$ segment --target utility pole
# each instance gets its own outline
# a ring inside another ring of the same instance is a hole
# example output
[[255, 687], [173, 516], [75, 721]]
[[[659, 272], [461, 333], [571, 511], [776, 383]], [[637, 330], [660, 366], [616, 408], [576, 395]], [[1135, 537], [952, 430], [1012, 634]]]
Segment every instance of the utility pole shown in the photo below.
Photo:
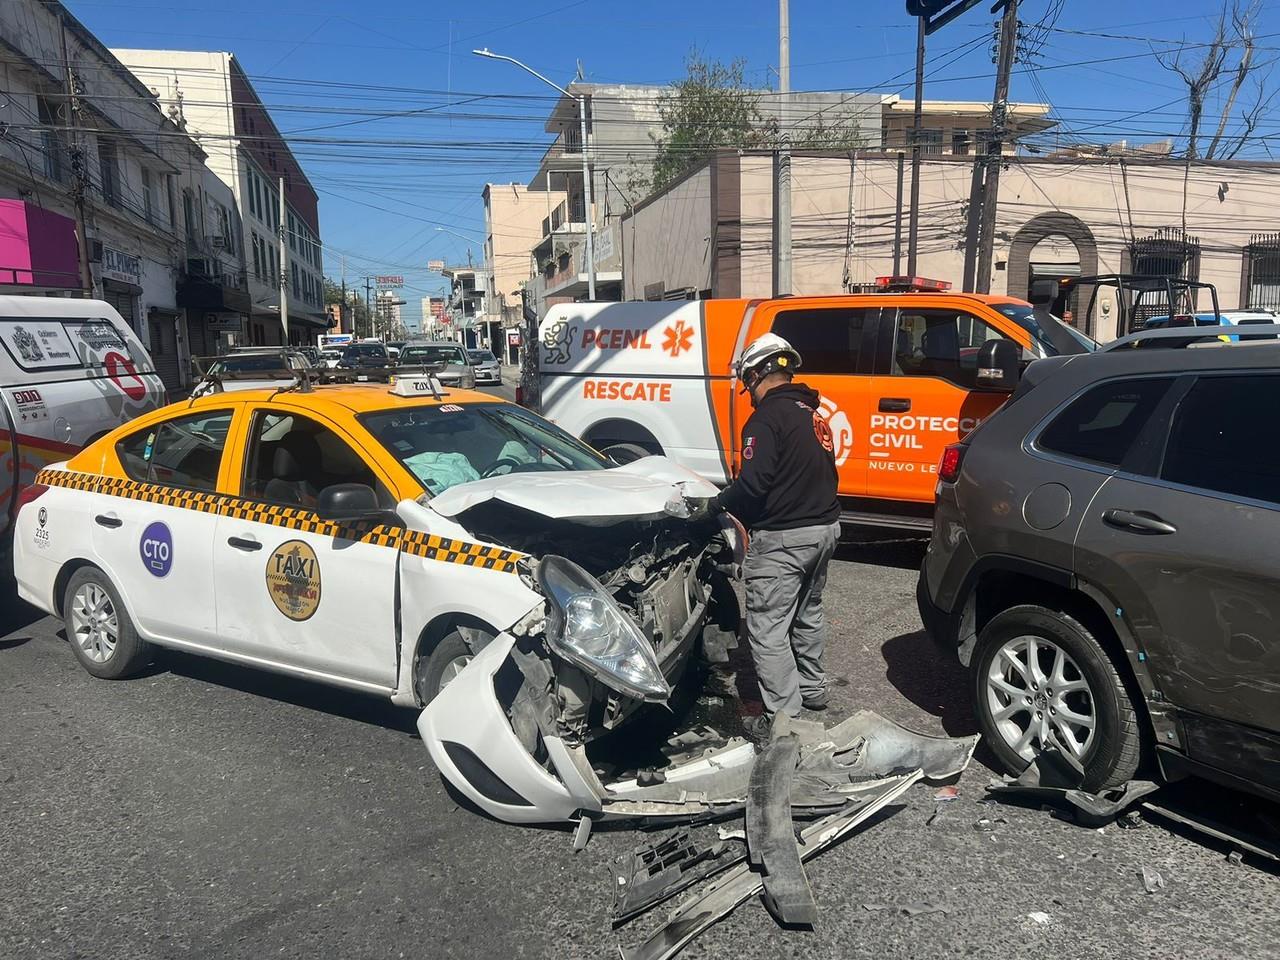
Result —
[[893, 265], [892, 274], [896, 276], [900, 275], [901, 266], [903, 203], [903, 194], [905, 155], [900, 151], [897, 156], [895, 218], [893, 252]]
[[59, 20], [61, 51], [64, 67], [67, 101], [65, 111], [65, 125], [68, 137], [72, 183], [71, 188], [75, 209], [81, 294], [85, 299], [93, 297], [93, 284], [89, 261], [89, 251], [86, 230], [86, 209], [85, 198], [88, 179], [79, 133], [79, 123], [73, 123], [73, 117], [79, 114], [79, 100], [67, 46], [65, 20], [65, 14], [59, 13]]
[[779, 0], [779, 79], [780, 145], [775, 157], [774, 275], [773, 290], [774, 296], [789, 296], [792, 292], [792, 228], [790, 72], [789, 0]]
[[995, 89], [992, 106], [992, 126], [988, 150], [979, 235], [979, 253], [974, 288], [978, 293], [988, 293], [990, 289], [998, 196], [1003, 144], [1007, 133], [1009, 80], [1016, 51], [1018, 24], [1017, 16], [1018, 0], [1007, 0], [1000, 25], [1000, 38]]
[[279, 310], [282, 327], [284, 344], [289, 344], [288, 311], [288, 293], [287, 289], [288, 263], [286, 225], [286, 202], [284, 180], [282, 176], [278, 181], [279, 195], [278, 232], [280, 269], [279, 288]]
[[[345, 328], [347, 325], [344, 318], [349, 306], [345, 274], [345, 255], [340, 255], [341, 269], [341, 301], [339, 315], [339, 327], [338, 332], [343, 333], [348, 332]], [[352, 329], [354, 329], [354, 315], [352, 321]]]
[[907, 275], [916, 276], [917, 260], [921, 163], [921, 138], [923, 114], [923, 91], [925, 59], [926, 18], [920, 15], [917, 19], [918, 28], [916, 56], [914, 105], [911, 144], [912, 167], [908, 238]]
[[373, 320], [373, 306], [371, 296], [372, 285], [370, 276], [365, 276], [366, 310], [367, 320], [371, 333]]

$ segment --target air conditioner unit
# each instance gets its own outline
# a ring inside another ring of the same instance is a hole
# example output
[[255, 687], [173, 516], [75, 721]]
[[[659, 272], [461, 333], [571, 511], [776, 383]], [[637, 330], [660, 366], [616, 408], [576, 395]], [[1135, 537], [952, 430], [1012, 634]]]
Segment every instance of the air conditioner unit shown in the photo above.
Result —
[[224, 249], [227, 245], [226, 238], [222, 235], [213, 235], [208, 238], [210, 246], [215, 249]]

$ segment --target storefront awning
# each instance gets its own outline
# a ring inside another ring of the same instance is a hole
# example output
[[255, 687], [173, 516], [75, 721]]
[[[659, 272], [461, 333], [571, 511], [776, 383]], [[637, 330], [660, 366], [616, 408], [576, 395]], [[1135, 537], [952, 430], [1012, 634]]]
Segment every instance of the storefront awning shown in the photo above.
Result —
[[80, 287], [79, 254], [75, 231], [75, 222], [70, 218], [21, 200], [3, 199], [0, 203], [0, 287], [11, 286], [75, 289]]

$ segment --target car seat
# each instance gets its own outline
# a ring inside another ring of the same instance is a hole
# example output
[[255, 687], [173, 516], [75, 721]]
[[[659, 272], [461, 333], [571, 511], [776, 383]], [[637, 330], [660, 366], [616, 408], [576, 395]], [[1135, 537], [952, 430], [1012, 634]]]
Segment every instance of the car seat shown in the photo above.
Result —
[[309, 432], [294, 430], [281, 439], [273, 455], [272, 477], [265, 486], [264, 498], [270, 501], [305, 506], [314, 506], [317, 501], [317, 490], [321, 485], [321, 451], [315, 436]]

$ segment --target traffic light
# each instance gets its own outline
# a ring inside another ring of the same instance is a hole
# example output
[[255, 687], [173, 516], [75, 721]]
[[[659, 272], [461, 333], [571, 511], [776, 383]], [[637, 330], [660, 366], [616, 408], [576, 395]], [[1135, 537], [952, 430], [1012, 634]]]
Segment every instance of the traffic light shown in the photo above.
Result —
[[[930, 34], [983, 1], [984, 0], [906, 0], [906, 13], [913, 18], [925, 18], [925, 33]], [[994, 14], [1002, 10], [1007, 0], [995, 0], [990, 12]]]

